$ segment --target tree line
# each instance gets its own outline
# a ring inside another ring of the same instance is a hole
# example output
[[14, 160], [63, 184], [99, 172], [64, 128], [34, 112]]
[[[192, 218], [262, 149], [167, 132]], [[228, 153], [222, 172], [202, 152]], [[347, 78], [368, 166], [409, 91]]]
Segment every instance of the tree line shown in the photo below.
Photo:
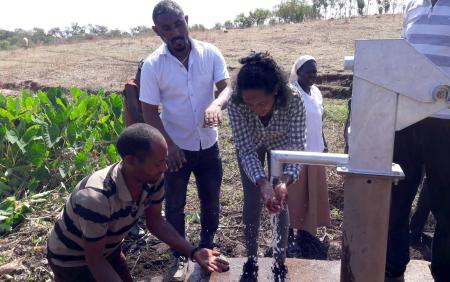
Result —
[[383, 14], [403, 12], [405, 0], [314, 0], [310, 1], [302, 0], [284, 0], [272, 10], [259, 8], [249, 12], [249, 14], [241, 13], [233, 20], [228, 20], [223, 23], [217, 22], [214, 27], [216, 29], [222, 29], [245, 28], [256, 26], [270, 25], [282, 23], [298, 23], [307, 20], [314, 20], [336, 18], [344, 18], [348, 17], [369, 15], [371, 13]]
[[[273, 10], [258, 8], [248, 13], [241, 13], [236, 16], [234, 20], [228, 20], [223, 23], [216, 23], [213, 29], [224, 29], [245, 28], [286, 23], [297, 23], [309, 20], [313, 20], [362, 16], [375, 13], [382, 14], [403, 12], [405, 0], [314, 0], [310, 1], [304, 0], [282, 0]], [[21, 29], [10, 31], [0, 29], [0, 50], [16, 48], [23, 46], [23, 39], [26, 38], [30, 45], [34, 45], [47, 44], [85, 39], [126, 37], [147, 34], [153, 34], [152, 28], [144, 26], [139, 26], [132, 28], [128, 31], [122, 31], [118, 29], [109, 29], [105, 26], [88, 24], [86, 27], [73, 22], [70, 26], [63, 29], [57, 27], [51, 29], [46, 32], [41, 28], [35, 28], [28, 31]], [[189, 27], [194, 31], [204, 31], [208, 29], [202, 24], [196, 24]]]
[[77, 23], [72, 23], [70, 26], [63, 29], [56, 27], [48, 30], [47, 32], [41, 28], [34, 28], [31, 30], [16, 29], [11, 31], [0, 29], [0, 50], [11, 49], [24, 46], [24, 38], [27, 38], [27, 40], [31, 46], [36, 45], [75, 41], [84, 39], [105, 38], [109, 38], [126, 37], [152, 33], [154, 32], [151, 28], [144, 26], [137, 26], [129, 30], [131, 31], [122, 31], [118, 29], [108, 29], [108, 27], [100, 25], [94, 25], [90, 24], [86, 26], [80, 25]]

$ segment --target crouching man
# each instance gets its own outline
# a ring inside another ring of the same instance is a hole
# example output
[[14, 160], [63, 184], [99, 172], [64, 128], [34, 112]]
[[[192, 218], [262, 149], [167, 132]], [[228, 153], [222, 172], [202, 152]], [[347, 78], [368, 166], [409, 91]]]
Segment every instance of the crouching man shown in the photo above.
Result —
[[227, 263], [215, 259], [220, 253], [204, 248], [195, 248], [176, 232], [174, 228], [164, 220], [161, 214], [161, 204], [164, 198], [163, 174], [166, 170], [167, 145], [165, 139], [158, 130], [147, 124], [137, 123], [125, 129], [118, 139], [116, 146], [122, 160], [117, 163], [98, 171], [84, 178], [76, 187], [69, 197], [62, 212], [49, 235], [48, 244], [48, 261], [55, 277], [55, 281], [132, 281], [121, 246], [124, 239], [130, 229], [141, 215], [145, 214], [147, 226], [150, 232], [176, 250], [200, 264], [203, 269], [210, 272], [216, 271], [221, 272], [228, 269]]

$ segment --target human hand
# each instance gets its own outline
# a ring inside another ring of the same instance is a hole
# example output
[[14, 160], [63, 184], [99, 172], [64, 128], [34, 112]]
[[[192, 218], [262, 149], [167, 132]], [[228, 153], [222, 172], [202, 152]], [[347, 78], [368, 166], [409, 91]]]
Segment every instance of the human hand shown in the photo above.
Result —
[[181, 169], [182, 168], [184, 163], [186, 163], [186, 159], [184, 153], [177, 145], [174, 144], [170, 145], [169, 144], [167, 160], [166, 161], [168, 168], [170, 172], [175, 172]]
[[283, 207], [287, 199], [288, 194], [287, 185], [285, 182], [280, 182], [276, 185], [275, 186], [274, 190], [275, 196], [275, 202], [273, 205], [275, 209], [277, 209], [276, 213], [277, 212], [279, 212]]
[[133, 93], [136, 89], [137, 86], [136, 85], [134, 82], [135, 81], [130, 80], [129, 82], [125, 84], [125, 89], [124, 89], [126, 92]]
[[220, 125], [222, 121], [222, 107], [213, 103], [205, 110], [204, 117], [204, 122], [203, 126], [204, 128], [209, 127], [209, 128], [216, 127]]
[[220, 252], [213, 250], [203, 248], [195, 252], [193, 256], [195, 261], [205, 270], [209, 272], [225, 272], [229, 270], [229, 262], [220, 258]]
[[277, 207], [273, 205], [276, 203], [276, 199], [274, 190], [271, 184], [267, 181], [266, 181], [261, 185], [259, 186], [260, 188], [261, 199], [266, 207], [270, 212], [274, 213], [278, 211]]

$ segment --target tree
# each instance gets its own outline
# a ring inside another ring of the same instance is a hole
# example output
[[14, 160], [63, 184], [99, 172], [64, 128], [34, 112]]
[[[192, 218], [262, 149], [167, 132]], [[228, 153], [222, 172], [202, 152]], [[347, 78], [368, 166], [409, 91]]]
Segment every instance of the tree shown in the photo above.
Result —
[[363, 17], [365, 4], [364, 0], [357, 0], [358, 13], [361, 17], [362, 15]]
[[269, 24], [270, 26], [274, 26], [274, 25], [278, 24], [278, 22], [276, 18], [273, 17], [269, 19]]
[[228, 20], [226, 22], [225, 20], [224, 27], [227, 29], [233, 29], [234, 27], [234, 25], [232, 21]]
[[[341, 19], [342, 17], [342, 12], [345, 6], [345, 0], [338, 0], [337, 5], [338, 3], [339, 15]], [[344, 17], [345, 15], [345, 9], [344, 11]]]
[[108, 32], [108, 28], [106, 26], [96, 25], [94, 26], [90, 24], [89, 26], [88, 24], [89, 33], [94, 35], [97, 36], [105, 36]]
[[[311, 6], [313, 13], [317, 15], [317, 18], [320, 18], [321, 16], [321, 4], [323, 0], [312, 0], [312, 6]], [[301, 16], [302, 20], [300, 21], [303, 21], [306, 16], [304, 11], [304, 8], [302, 7], [296, 6], [295, 9], [298, 15], [299, 12], [300, 13], [303, 15]]]
[[50, 36], [57, 38], [61, 38], [60, 39], [64, 38], [64, 33], [59, 27], [55, 27], [55, 28], [50, 29], [47, 34]]
[[[325, 20], [327, 16], [327, 12], [328, 4], [329, 6], [328, 0], [320, 0], [318, 1], [319, 7], [320, 10], [320, 7], [323, 7], [324, 11], [324, 16]], [[320, 15], [320, 12], [319, 13]]]
[[131, 35], [136, 36], [134, 35], [139, 35], [144, 34], [151, 33], [154, 31], [150, 28], [145, 26], [137, 26], [130, 29]]
[[269, 18], [271, 14], [271, 11], [266, 9], [257, 8], [252, 12], [249, 13], [249, 17], [251, 18], [253, 22], [255, 22], [257, 26], [265, 25], [264, 24], [267, 18]]
[[[337, 3], [337, 0], [328, 0], [329, 6], [331, 9], [331, 15], [332, 17], [336, 17], [337, 11], [336, 7]], [[334, 10], [334, 15], [333, 13]]]
[[191, 26], [190, 29], [192, 31], [205, 31], [207, 30], [205, 26], [201, 24], [195, 24]]
[[387, 14], [390, 8], [390, 0], [383, 0], [383, 3], [384, 13]]
[[353, 6], [354, 8], [353, 4], [353, 0], [348, 0], [348, 8], [349, 10], [348, 17], [351, 17], [352, 16]]
[[236, 26], [239, 28], [247, 28], [251, 27], [254, 23], [254, 19], [253, 19], [250, 17], [245, 16], [245, 15], [246, 14], [242, 13], [238, 15], [237, 14], [235, 21], [234, 21]]
[[278, 17], [284, 22], [286, 23], [290, 23], [292, 21], [293, 15], [293, 11], [292, 6], [293, 8], [293, 3], [290, 1], [282, 1], [277, 7], [274, 13]]
[[385, 1], [383, 0], [377, 0], [378, 12], [380, 15], [383, 13], [383, 8], [382, 1]]
[[22, 45], [22, 41], [24, 37], [31, 38], [32, 34], [32, 30], [31, 32], [26, 31], [22, 29], [15, 29], [13, 32], [4, 30], [0, 30], [0, 40], [4, 40], [8, 42], [8, 44], [4, 43], [5, 42], [2, 43], [5, 48], [6, 44], [8, 48], [14, 48]]
[[395, 14], [396, 9], [398, 4], [396, 0], [392, 0], [392, 6], [391, 4], [392, 8], [391, 10], [393, 15], [394, 14]]
[[86, 28], [85, 26], [81, 26], [77, 23], [76, 22], [71, 24], [72, 35], [74, 36], [83, 35], [86, 33]]
[[223, 27], [221, 23], [219, 22], [218, 22], [214, 25], [214, 29], [219, 30], [221, 30]]
[[369, 7], [370, 7], [372, 3], [371, 0], [367, 0], [366, 11], [366, 15], [369, 15]]
[[320, 17], [320, 5], [319, 0], [314, 0], [312, 5], [307, 4], [304, 0], [288, 0], [286, 1], [282, 1], [277, 7], [274, 12], [275, 15], [280, 18], [283, 22], [288, 23], [298, 23], [303, 21], [306, 19], [316, 19]]
[[22, 37], [26, 36], [30, 36], [30, 32], [28, 32], [20, 28], [18, 28], [13, 31], [15, 32], [10, 32], [11, 36], [18, 35], [16, 36]]
[[49, 43], [51, 40], [51, 35], [49, 38], [47, 35], [44, 30], [45, 29], [39, 28], [33, 28], [31, 38], [30, 38], [32, 42], [39, 43]]
[[111, 31], [110, 29], [106, 35], [108, 37], [120, 37], [122, 35], [122, 31], [121, 31], [118, 29], [112, 29]]
[[84, 36], [86, 32], [86, 27], [84, 26], [80, 26], [78, 23], [74, 22], [76, 23], [72, 23], [70, 27], [66, 27], [64, 31], [64, 37], [68, 38], [72, 38], [72, 39], [76, 38], [80, 38]]

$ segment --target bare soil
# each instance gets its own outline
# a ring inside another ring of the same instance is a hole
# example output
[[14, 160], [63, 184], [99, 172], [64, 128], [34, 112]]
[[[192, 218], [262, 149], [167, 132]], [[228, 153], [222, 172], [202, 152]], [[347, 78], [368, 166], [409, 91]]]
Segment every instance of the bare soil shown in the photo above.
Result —
[[[0, 89], [21, 90], [24, 86], [32, 88], [36, 86], [46, 87], [53, 86], [61, 86], [67, 89], [73, 85], [81, 88], [95, 90], [102, 88], [108, 91], [120, 91], [128, 78], [134, 76], [139, 60], [144, 59], [162, 43], [157, 36], [147, 37], [95, 40], [76, 43], [47, 46], [39, 46], [34, 48], [9, 50], [0, 52]], [[269, 51], [281, 66], [288, 72], [292, 64], [299, 55], [306, 54], [313, 55], [318, 61], [320, 74], [327, 74], [331, 81], [335, 81], [343, 71], [343, 60], [345, 55], [353, 55], [355, 39], [390, 38], [399, 38], [401, 23], [401, 15], [386, 15], [381, 17], [375, 16], [323, 21], [315, 21], [298, 24], [279, 25], [259, 28], [229, 30], [228, 34], [221, 31], [196, 32], [191, 35], [195, 38], [215, 44], [223, 54], [230, 70], [233, 75], [239, 67], [238, 59], [248, 54], [251, 50], [262, 51]]]

